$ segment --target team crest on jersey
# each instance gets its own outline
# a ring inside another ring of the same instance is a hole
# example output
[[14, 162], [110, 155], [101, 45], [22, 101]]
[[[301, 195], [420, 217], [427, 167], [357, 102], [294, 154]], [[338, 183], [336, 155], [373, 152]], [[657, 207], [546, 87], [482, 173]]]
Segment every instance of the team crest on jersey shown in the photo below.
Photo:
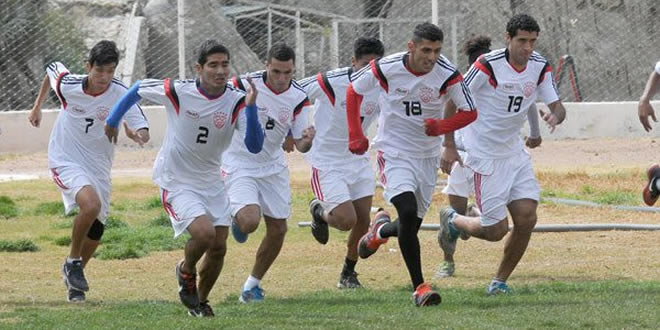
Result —
[[71, 105], [73, 106], [70, 106], [66, 109], [71, 109], [69, 110], [75, 113], [81, 114], [85, 114], [87, 112], [84, 109], [76, 105]]
[[536, 88], [536, 84], [533, 82], [526, 82], [523, 87], [523, 95], [526, 97], [530, 97], [534, 92]]
[[378, 108], [378, 107], [377, 103], [373, 102], [366, 102], [363, 106], [363, 114], [367, 116], [373, 114]]
[[217, 129], [222, 129], [224, 126], [226, 122], [227, 118], [227, 114], [226, 114], [223, 112], [219, 111], [215, 111], [213, 114], [213, 120], [214, 124]]
[[185, 112], [184, 112], [186, 116], [194, 120], [198, 120], [199, 118], [199, 113], [191, 110], [185, 110]]
[[433, 97], [433, 89], [427, 87], [423, 87], [422, 89], [421, 87], [419, 94], [420, 100], [424, 103], [429, 103], [432, 101]]
[[278, 115], [278, 119], [280, 122], [281, 123], [287, 123], [291, 112], [288, 108], [285, 107], [280, 109]]
[[399, 87], [395, 89], [395, 93], [400, 95], [404, 95], [404, 96], [408, 94], [408, 89], [401, 87]]
[[96, 111], [96, 116], [98, 120], [103, 121], [108, 117], [109, 112], [109, 108], [105, 106], [99, 106]]

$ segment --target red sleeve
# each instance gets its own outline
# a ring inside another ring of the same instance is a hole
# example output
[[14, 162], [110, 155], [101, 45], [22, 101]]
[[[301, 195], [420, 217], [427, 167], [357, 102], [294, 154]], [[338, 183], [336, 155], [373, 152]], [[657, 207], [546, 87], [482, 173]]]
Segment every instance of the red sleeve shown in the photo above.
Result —
[[348, 87], [346, 93], [346, 102], [347, 120], [349, 135], [349, 141], [359, 137], [364, 136], [361, 125], [360, 118], [360, 109], [363, 96], [354, 91], [352, 83]]
[[440, 120], [432, 119], [427, 119], [425, 120], [427, 127], [426, 131], [428, 135], [433, 136], [437, 136], [449, 133], [455, 131], [464, 127], [468, 125], [477, 119], [477, 111], [465, 111], [459, 110], [452, 116], [448, 118]]

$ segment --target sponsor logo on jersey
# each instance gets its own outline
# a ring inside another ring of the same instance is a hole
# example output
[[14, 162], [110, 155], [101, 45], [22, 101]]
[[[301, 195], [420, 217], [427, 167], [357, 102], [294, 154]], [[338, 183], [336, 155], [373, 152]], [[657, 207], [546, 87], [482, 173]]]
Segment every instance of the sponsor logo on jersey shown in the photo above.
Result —
[[292, 112], [291, 110], [285, 107], [284, 107], [280, 109], [278, 115], [278, 119], [280, 123], [287, 123], [291, 112]]
[[197, 120], [199, 119], [199, 113], [191, 110], [186, 110], [185, 113], [186, 116], [192, 119]]
[[376, 102], [367, 102], [362, 106], [363, 110], [363, 114], [366, 116], [372, 115], [378, 108], [378, 106]]
[[227, 118], [227, 114], [226, 114], [223, 112], [219, 111], [215, 111], [213, 114], [213, 120], [214, 124], [217, 129], [222, 129], [224, 126], [226, 122]]
[[262, 113], [266, 113], [268, 112], [268, 108], [266, 107], [257, 107], [258, 111], [258, 112]]
[[87, 112], [84, 109], [76, 105], [73, 105], [68, 108], [71, 109], [72, 112], [80, 114], [84, 114]]
[[420, 100], [424, 103], [429, 103], [432, 101], [433, 97], [433, 89], [426, 87], [422, 87], [420, 90], [419, 94]]
[[530, 97], [534, 92], [536, 88], [536, 84], [537, 83], [529, 81], [531, 82], [526, 82], [523, 87], [523, 95], [526, 97]]
[[514, 84], [510, 83], [505, 83], [501, 86], [503, 86], [503, 90], [507, 92], [511, 92], [514, 91]]
[[401, 87], [399, 87], [395, 89], [395, 93], [401, 95], [407, 95], [409, 91], [408, 90], [408, 89]]
[[96, 111], [96, 116], [98, 120], [103, 121], [108, 117], [109, 112], [109, 108], [105, 106], [99, 106]]

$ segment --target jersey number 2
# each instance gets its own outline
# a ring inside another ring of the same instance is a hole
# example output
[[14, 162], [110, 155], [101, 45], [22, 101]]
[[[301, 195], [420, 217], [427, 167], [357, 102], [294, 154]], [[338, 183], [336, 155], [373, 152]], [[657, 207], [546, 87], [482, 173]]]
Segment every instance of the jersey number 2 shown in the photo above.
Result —
[[203, 126], [199, 126], [200, 133], [197, 136], [196, 143], [205, 144], [207, 143], [207, 140], [209, 132], [208, 128]]

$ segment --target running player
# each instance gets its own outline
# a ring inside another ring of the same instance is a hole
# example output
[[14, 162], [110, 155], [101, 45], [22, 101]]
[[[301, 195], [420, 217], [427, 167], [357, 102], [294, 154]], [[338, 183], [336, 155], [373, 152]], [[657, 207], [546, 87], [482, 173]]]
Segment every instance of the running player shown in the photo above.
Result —
[[[474, 205], [468, 206], [468, 198], [474, 190], [473, 178], [474, 174], [469, 168], [464, 166], [459, 162], [454, 162], [448, 180], [447, 186], [443, 189], [443, 193], [447, 194], [450, 205], [458, 214], [472, 216], [479, 216], [481, 211]], [[468, 59], [469, 66], [480, 56], [491, 51], [491, 38], [484, 36], [476, 36], [466, 42], [464, 52]], [[530, 135], [526, 140], [526, 146], [530, 148], [535, 148], [541, 145], [542, 139], [540, 135], [538, 116], [536, 107], [533, 102], [528, 112], [528, 119], [530, 131]], [[440, 234], [437, 238], [443, 249], [444, 259], [435, 277], [452, 277], [455, 271], [455, 265], [453, 257], [455, 251], [443, 246]], [[465, 148], [463, 144], [462, 130], [455, 131], [455, 144], [461, 158], [465, 158]]]
[[[643, 127], [648, 133], [653, 128], [649, 122], [649, 118], [653, 119], [653, 121], [657, 122], [654, 110], [650, 103], [651, 98], [660, 91], [660, 61], [656, 63], [654, 72], [652, 72], [648, 80], [642, 96], [641, 97], [638, 106], [638, 113], [640, 121]], [[650, 206], [654, 205], [660, 196], [660, 165], [656, 164], [647, 169], [647, 177], [648, 181], [643, 190], [643, 199], [646, 204]]]
[[292, 79], [295, 66], [295, 53], [292, 48], [280, 43], [272, 46], [269, 51], [265, 70], [233, 78], [233, 84], [238, 88], [243, 89], [248, 79], [252, 79], [260, 95], [257, 104], [259, 111], [259, 118], [263, 126], [265, 137], [263, 149], [260, 153], [253, 155], [245, 152], [245, 147], [238, 137], [234, 137], [222, 165], [222, 172], [231, 200], [232, 234], [238, 243], [246, 242], [249, 233], [255, 232], [263, 215], [266, 226], [266, 233], [258, 249], [255, 262], [251, 272], [243, 286], [239, 299], [243, 303], [263, 301], [265, 292], [260, 286], [260, 282], [277, 257], [281, 249], [287, 229], [286, 219], [290, 216], [290, 192], [289, 173], [282, 146], [286, 136], [290, 129], [296, 150], [305, 153], [311, 148], [315, 132], [314, 126], [308, 128], [307, 114], [304, 108], [310, 104], [304, 90]]
[[481, 111], [478, 120], [464, 131], [463, 138], [467, 153], [464, 164], [474, 171], [474, 180], [476, 201], [481, 211], [481, 217], [468, 217], [457, 214], [454, 209], [448, 208], [440, 212], [442, 246], [446, 249], [454, 250], [458, 235], [468, 235], [491, 241], [500, 241], [508, 232], [507, 208], [511, 215], [514, 227], [505, 245], [504, 254], [495, 277], [486, 289], [488, 295], [511, 292], [506, 282], [525, 252], [537, 219], [536, 212], [540, 190], [532, 168], [530, 156], [524, 148], [519, 133], [531, 104], [539, 97], [548, 105], [551, 113], [541, 113], [542, 118], [551, 128], [551, 133], [565, 118], [565, 110], [554, 87], [550, 65], [543, 57], [533, 50], [541, 28], [531, 16], [517, 13], [507, 23], [506, 48], [492, 51], [479, 58], [472, 66], [466, 75], [466, 83], [472, 92]]
[[[215, 316], [208, 300], [208, 296], [222, 270], [230, 221], [229, 202], [220, 173], [222, 157], [234, 136], [247, 146], [247, 152], [258, 153], [263, 146], [263, 132], [258, 121], [255, 103], [257, 92], [253, 86], [247, 94], [227, 84], [230, 67], [230, 55], [228, 49], [215, 40], [207, 40], [200, 45], [195, 68], [199, 78], [195, 80], [148, 79], [135, 83], [123, 98], [114, 107], [106, 125], [106, 134], [111, 141], [116, 139], [118, 122], [129, 107], [143, 97], [153, 102], [164, 105], [167, 118], [167, 131], [154, 165], [153, 180], [160, 187], [162, 204], [170, 219], [176, 237], [187, 230], [191, 237], [184, 248], [184, 258], [175, 267], [180, 300], [189, 310], [190, 316], [207, 317]], [[198, 291], [197, 287], [197, 265], [201, 261]], [[245, 116], [239, 115], [245, 106]], [[235, 129], [241, 129], [240, 134], [234, 134]]]
[[[72, 74], [61, 62], [54, 62], [48, 65], [37, 97], [28, 119], [33, 126], [39, 127], [42, 119], [41, 108], [50, 87], [54, 90], [61, 104], [61, 109], [51, 133], [48, 149], [48, 164], [54, 181], [60, 190], [67, 215], [75, 206], [79, 206], [79, 212], [74, 219], [69, 253], [62, 267], [62, 273], [68, 292], [68, 302], [84, 302], [89, 286], [84, 274], [84, 268], [96, 250], [103, 234], [109, 208], [111, 187], [110, 175], [114, 152], [114, 146], [105, 139], [102, 123], [106, 118], [111, 107], [128, 89], [118, 80], [113, 78], [119, 59], [119, 52], [114, 42], [103, 40], [94, 45], [89, 54], [86, 65], [87, 75]], [[149, 140], [148, 124], [139, 106], [135, 105], [128, 111], [124, 125], [127, 135], [141, 145]]]
[[[386, 212], [376, 216], [369, 232], [359, 242], [358, 253], [363, 258], [369, 257], [389, 237], [396, 236], [414, 288], [413, 299], [417, 307], [439, 304], [442, 298], [423, 280], [419, 242], [417, 233], [430, 203], [435, 186], [442, 142], [440, 135], [462, 128], [476, 119], [477, 113], [469, 91], [463, 82], [463, 77], [441, 53], [443, 34], [440, 28], [430, 23], [423, 23], [415, 27], [412, 38], [408, 43], [408, 52], [398, 53], [373, 61], [366, 67], [351, 76], [352, 81], [347, 90], [347, 112], [349, 131], [349, 148], [353, 153], [362, 154], [368, 149], [368, 141], [362, 131], [360, 123], [360, 107], [363, 96], [377, 90], [380, 94], [380, 108], [381, 112], [375, 144], [378, 151], [379, 178], [385, 188], [384, 197], [395, 206], [399, 217], [399, 221], [391, 222]], [[450, 97], [458, 108], [457, 112], [443, 119], [445, 101]]]
[[[343, 231], [351, 230], [347, 243], [347, 253], [337, 286], [341, 289], [361, 287], [355, 268], [358, 259], [357, 248], [358, 241], [368, 230], [370, 219], [370, 211], [375, 187], [373, 170], [367, 155], [354, 155], [347, 149], [348, 137], [346, 114], [346, 91], [352, 75], [371, 61], [384, 55], [384, 46], [379, 39], [361, 37], [356, 40], [353, 47], [354, 54], [351, 60], [352, 66], [321, 73], [300, 81], [301, 86], [305, 89], [309, 97], [314, 99], [314, 122], [317, 132], [312, 148], [306, 157], [312, 167], [311, 187], [316, 197], [310, 203], [310, 212], [313, 218], [312, 234], [319, 243], [326, 244], [329, 238], [328, 225]], [[379, 114], [378, 93], [373, 93], [364, 97], [360, 111], [362, 129], [366, 131]]]

